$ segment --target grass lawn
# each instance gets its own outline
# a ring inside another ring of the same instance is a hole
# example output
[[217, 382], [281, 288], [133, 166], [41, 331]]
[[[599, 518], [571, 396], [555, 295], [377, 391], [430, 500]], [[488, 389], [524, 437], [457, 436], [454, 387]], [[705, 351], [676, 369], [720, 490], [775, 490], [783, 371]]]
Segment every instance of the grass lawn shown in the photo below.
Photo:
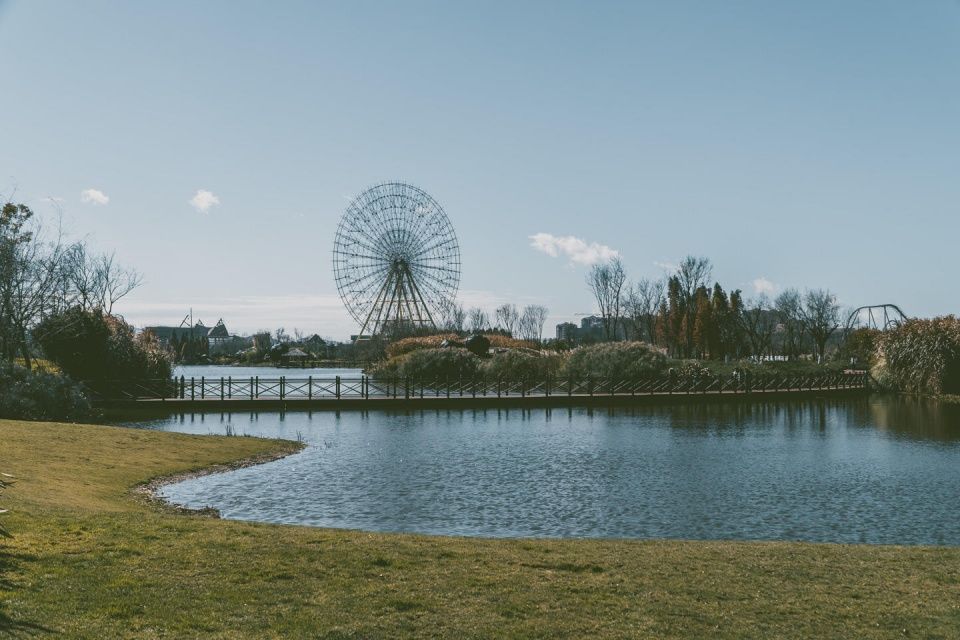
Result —
[[144, 500], [130, 488], [152, 478], [295, 448], [294, 443], [237, 437], [193, 436], [97, 426], [0, 421], [0, 470], [17, 475], [18, 482], [0, 500], [11, 511], [4, 520], [15, 537], [0, 542], [0, 635], [91, 637], [275, 637], [384, 638], [405, 637], [721, 637], [842, 637], [847, 638], [960, 637], [960, 548], [671, 541], [562, 541], [443, 538], [252, 524], [177, 513]]

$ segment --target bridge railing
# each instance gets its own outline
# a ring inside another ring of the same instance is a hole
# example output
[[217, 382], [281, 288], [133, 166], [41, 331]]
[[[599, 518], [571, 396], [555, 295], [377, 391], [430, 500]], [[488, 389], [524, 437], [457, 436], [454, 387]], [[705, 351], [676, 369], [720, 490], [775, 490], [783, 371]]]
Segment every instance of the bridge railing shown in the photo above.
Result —
[[169, 399], [203, 401], [208, 400], [312, 400], [409, 398], [603, 396], [628, 396], [670, 394], [733, 394], [852, 389], [867, 389], [869, 380], [866, 372], [845, 372], [836, 374], [794, 375], [686, 376], [668, 375], [632, 378], [563, 377], [534, 379], [524, 378], [447, 377], [427, 379], [383, 378], [369, 376], [327, 377], [177, 377], [169, 379], [101, 382], [87, 388], [95, 401]]

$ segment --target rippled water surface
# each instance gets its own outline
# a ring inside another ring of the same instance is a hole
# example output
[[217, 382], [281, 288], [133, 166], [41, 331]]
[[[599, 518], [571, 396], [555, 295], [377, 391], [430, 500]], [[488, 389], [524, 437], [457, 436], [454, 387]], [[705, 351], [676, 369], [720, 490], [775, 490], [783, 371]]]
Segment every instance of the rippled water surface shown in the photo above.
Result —
[[179, 416], [137, 426], [190, 433], [234, 433], [304, 439], [310, 444], [304, 452], [273, 463], [179, 483], [162, 490], [169, 500], [194, 507], [215, 506], [228, 518], [372, 530], [458, 535], [734, 539], [779, 539], [844, 542], [960, 544], [960, 406], [876, 396], [872, 399], [791, 403], [674, 405], [615, 411], [561, 410], [382, 413], [334, 412]]

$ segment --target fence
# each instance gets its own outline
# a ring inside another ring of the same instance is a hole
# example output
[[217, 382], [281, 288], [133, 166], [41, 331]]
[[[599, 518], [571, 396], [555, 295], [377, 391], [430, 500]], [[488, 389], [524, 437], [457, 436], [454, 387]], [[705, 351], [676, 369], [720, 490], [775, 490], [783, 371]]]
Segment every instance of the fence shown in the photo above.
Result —
[[371, 376], [323, 378], [269, 377], [178, 378], [136, 381], [108, 381], [90, 389], [91, 395], [99, 401], [124, 400], [271, 400], [310, 401], [352, 399], [391, 399], [476, 397], [570, 397], [666, 395], [731, 394], [868, 389], [868, 375], [864, 371], [823, 375], [745, 375], [729, 377], [702, 376], [698, 377], [662, 376], [632, 379], [592, 378], [552, 378], [533, 380], [527, 379], [449, 378], [426, 380], [375, 378]]

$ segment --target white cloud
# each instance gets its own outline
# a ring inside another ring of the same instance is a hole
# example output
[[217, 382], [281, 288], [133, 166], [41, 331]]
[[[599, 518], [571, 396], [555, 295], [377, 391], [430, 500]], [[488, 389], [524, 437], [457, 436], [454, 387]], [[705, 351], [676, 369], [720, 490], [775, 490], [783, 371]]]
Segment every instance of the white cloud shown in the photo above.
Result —
[[761, 277], [757, 278], [752, 281], [752, 285], [756, 294], [764, 294], [771, 295], [778, 289], [778, 285], [777, 285], [765, 277]]
[[201, 189], [197, 191], [195, 195], [190, 199], [189, 203], [198, 211], [202, 213], [207, 213], [212, 206], [219, 205], [220, 201], [218, 197], [210, 191]]
[[553, 257], [565, 256], [569, 258], [571, 262], [586, 265], [590, 265], [617, 257], [619, 252], [607, 246], [594, 242], [589, 243], [582, 239], [572, 236], [557, 236], [547, 233], [538, 233], [529, 237], [533, 248]]
[[675, 272], [679, 270], [679, 265], [674, 263], [654, 261], [654, 265], [667, 271], [671, 272]]
[[97, 205], [106, 205], [110, 200], [108, 196], [98, 189], [89, 188], [81, 191], [80, 197], [82, 202]]

